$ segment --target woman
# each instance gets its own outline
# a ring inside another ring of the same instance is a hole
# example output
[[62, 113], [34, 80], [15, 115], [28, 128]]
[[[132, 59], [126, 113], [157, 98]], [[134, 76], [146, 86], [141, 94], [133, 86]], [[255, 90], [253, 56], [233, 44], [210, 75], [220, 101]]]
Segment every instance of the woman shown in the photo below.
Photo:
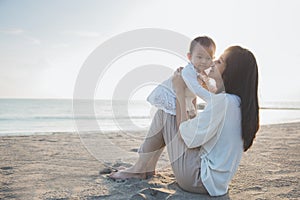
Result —
[[[200, 96], [207, 104], [203, 112], [194, 118], [189, 120], [187, 116], [184, 95], [186, 86], [179, 73], [175, 73], [173, 80], [173, 84], [175, 88], [178, 106], [176, 104], [176, 117], [167, 114], [162, 111], [158, 111], [155, 116], [152, 123], [147, 137], [141, 147], [138, 161], [133, 167], [118, 172], [111, 175], [112, 178], [144, 178], [154, 173], [156, 163], [161, 152], [165, 145], [167, 148], [173, 171], [179, 186], [186, 191], [198, 193], [208, 193], [212, 196], [217, 196], [227, 194], [229, 183], [237, 169], [243, 152], [248, 150], [252, 144], [259, 127], [258, 99], [257, 95], [258, 77], [258, 72], [256, 60], [252, 53], [248, 50], [237, 46], [232, 46], [227, 49], [217, 61], [208, 76], [215, 80], [218, 90], [216, 94], [210, 93], [199, 85], [201, 92]], [[155, 127], [164, 127], [160, 130], [156, 130]], [[177, 125], [180, 125], [178, 132]]]

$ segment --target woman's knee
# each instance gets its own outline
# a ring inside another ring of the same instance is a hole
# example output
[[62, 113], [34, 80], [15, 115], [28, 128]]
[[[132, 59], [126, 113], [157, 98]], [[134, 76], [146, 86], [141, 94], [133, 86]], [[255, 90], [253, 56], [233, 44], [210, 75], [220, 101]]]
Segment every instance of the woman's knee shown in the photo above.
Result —
[[198, 185], [200, 184], [194, 184], [190, 182], [177, 181], [178, 184], [180, 188], [188, 192], [203, 194], [208, 194], [208, 193], [204, 185], [202, 184]]

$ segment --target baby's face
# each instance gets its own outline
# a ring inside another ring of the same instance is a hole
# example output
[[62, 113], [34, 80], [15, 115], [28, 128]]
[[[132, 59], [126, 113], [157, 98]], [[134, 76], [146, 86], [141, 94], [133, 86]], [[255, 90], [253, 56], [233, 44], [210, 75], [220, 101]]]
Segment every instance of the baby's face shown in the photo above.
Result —
[[209, 49], [206, 47], [201, 46], [203, 45], [196, 45], [191, 53], [188, 53], [188, 58], [193, 65], [194, 65], [196, 69], [199, 73], [202, 72], [207, 69], [213, 65], [213, 59], [210, 55], [209, 53]]

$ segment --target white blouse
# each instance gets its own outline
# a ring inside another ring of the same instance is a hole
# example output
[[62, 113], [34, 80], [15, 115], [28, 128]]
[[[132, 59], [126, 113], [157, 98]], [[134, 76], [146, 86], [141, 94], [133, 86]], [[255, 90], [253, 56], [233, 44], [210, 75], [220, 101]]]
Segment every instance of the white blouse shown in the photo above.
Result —
[[181, 136], [188, 148], [193, 148], [201, 146], [199, 154], [201, 161], [201, 179], [204, 185], [211, 196], [217, 196], [227, 194], [229, 183], [236, 172], [242, 156], [243, 150], [243, 146], [241, 125], [241, 121], [240, 98], [235, 95], [223, 93], [219, 94], [214, 94], [209, 92], [200, 86], [197, 86], [197, 95], [204, 100], [207, 104], [203, 111], [194, 118], [182, 123], [179, 128]]

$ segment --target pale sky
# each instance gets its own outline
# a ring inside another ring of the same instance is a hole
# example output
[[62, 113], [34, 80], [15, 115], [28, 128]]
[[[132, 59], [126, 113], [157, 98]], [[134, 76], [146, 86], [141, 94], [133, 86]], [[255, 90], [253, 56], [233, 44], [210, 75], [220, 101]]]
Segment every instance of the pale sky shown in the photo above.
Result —
[[[240, 1], [236, 0], [214, 1], [187, 0], [183, 1], [161, 0], [114, 0], [110, 1], [98, 0], [91, 1], [77, 0], [50, 0], [46, 1], [34, 0], [0, 0], [0, 98], [72, 98], [76, 78], [82, 65], [92, 51], [106, 40], [124, 32], [142, 28], [157, 28], [171, 30], [187, 36], [192, 39], [200, 35], [207, 35], [213, 38], [217, 45], [217, 51], [216, 56], [218, 57], [226, 47], [237, 44], [250, 49], [257, 58], [260, 74], [259, 93], [261, 101], [300, 101], [300, 38], [299, 13], [300, 1], [296, 0], [275, 0], [271, 1], [255, 0]], [[110, 99], [116, 83], [129, 71], [131, 67], [153, 63], [149, 58], [157, 59], [156, 64], [172, 65], [174, 69], [185, 63], [176, 57], [155, 52], [144, 52], [145, 57], [133, 54], [116, 61], [112, 67], [119, 73], [108, 71], [102, 81], [107, 82], [107, 87], [98, 89], [96, 97]], [[135, 97], [144, 99], [150, 89], [145, 87], [138, 91]]]

